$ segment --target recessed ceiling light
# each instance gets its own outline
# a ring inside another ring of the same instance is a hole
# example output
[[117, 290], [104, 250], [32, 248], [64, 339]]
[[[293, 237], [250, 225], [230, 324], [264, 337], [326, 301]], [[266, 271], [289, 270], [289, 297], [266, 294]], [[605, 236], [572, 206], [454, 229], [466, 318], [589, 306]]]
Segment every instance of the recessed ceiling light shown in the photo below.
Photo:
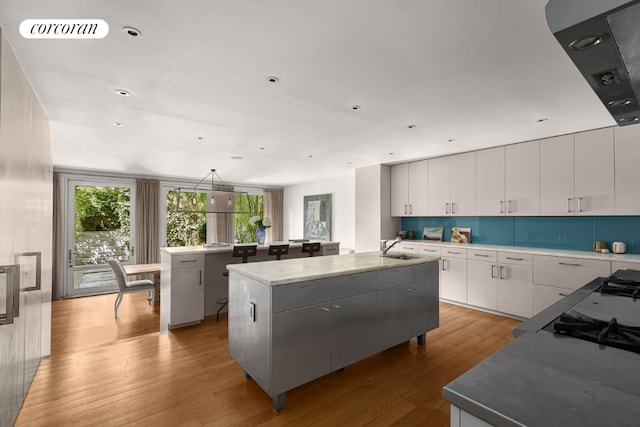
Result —
[[362, 107], [359, 105], [352, 105], [350, 108], [355, 111], [356, 110], [360, 110]]
[[117, 94], [125, 97], [130, 96], [130, 92], [126, 91], [128, 90], [121, 89], [119, 89], [115, 91]]
[[346, 163], [349, 165], [350, 165], [353, 163], [350, 161]]
[[268, 78], [267, 76], [267, 81], [271, 83], [277, 83], [279, 82], [279, 78], [275, 76], [269, 76]]
[[407, 129], [412, 129], [416, 127], [416, 125], [412, 124], [407, 126], [409, 128]]
[[201, 136], [196, 137], [196, 139], [200, 141], [206, 140], [205, 139], [205, 137]]
[[389, 155], [395, 155], [395, 153], [393, 152], [389, 152]]
[[312, 158], [314, 156], [312, 155], [308, 155], [308, 158]]
[[265, 150], [265, 147], [260, 147], [260, 150]]
[[455, 142], [455, 139], [451, 138], [453, 139], [448, 139], [448, 142]]
[[122, 29], [124, 33], [132, 37], [137, 37], [141, 36], [142, 32], [137, 29], [133, 27], [127, 26], [126, 26]]
[[121, 122], [114, 121], [112, 124], [117, 127], [122, 127], [125, 125]]
[[230, 158], [234, 160], [240, 160], [244, 158], [241, 156], [231, 156]]
[[549, 120], [548, 119], [548, 118], [541, 118], [536, 121], [539, 123]]
[[639, 118], [634, 116], [627, 116], [629, 117], [624, 117], [620, 119], [619, 118], [619, 122], [624, 123], [634, 122], [639, 120]]
[[628, 105], [632, 103], [633, 102], [632, 99], [623, 99], [619, 100], [616, 100], [608, 102], [607, 105], [613, 107], [619, 107]]

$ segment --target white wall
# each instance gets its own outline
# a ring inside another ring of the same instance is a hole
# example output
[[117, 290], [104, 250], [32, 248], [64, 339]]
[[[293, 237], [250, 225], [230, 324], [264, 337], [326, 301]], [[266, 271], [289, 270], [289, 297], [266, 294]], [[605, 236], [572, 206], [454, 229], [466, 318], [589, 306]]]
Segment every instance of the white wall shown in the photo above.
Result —
[[355, 170], [348, 174], [330, 179], [305, 183], [284, 188], [284, 214], [283, 235], [284, 239], [303, 238], [303, 210], [304, 196], [324, 194], [332, 194], [332, 221], [331, 240], [340, 242], [340, 249], [355, 249]]

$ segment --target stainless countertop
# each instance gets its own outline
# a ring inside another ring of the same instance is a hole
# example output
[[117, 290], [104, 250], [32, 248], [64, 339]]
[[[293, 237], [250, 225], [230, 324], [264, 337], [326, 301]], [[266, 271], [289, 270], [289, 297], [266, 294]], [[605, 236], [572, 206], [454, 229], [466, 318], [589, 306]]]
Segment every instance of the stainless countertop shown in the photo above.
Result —
[[640, 354], [609, 347], [600, 347], [598, 344], [538, 330], [555, 319], [558, 315], [593, 291], [600, 283], [595, 280], [523, 324], [514, 330], [515, 340], [493, 355], [443, 388], [445, 400], [481, 419], [498, 426], [638, 426], [640, 421]]

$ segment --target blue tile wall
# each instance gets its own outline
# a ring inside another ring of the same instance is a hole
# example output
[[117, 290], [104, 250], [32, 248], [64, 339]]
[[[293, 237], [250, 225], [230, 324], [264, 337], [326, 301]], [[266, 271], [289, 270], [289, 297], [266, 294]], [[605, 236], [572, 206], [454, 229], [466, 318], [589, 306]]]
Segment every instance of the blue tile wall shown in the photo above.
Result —
[[556, 217], [486, 217], [407, 217], [401, 219], [401, 230], [414, 230], [417, 239], [421, 239], [423, 228], [427, 226], [444, 226], [443, 241], [450, 241], [452, 227], [471, 227], [471, 242], [475, 243], [578, 250], [592, 250], [593, 240], [605, 240], [610, 248], [613, 241], [621, 241], [627, 244], [627, 253], [640, 254], [640, 216]]

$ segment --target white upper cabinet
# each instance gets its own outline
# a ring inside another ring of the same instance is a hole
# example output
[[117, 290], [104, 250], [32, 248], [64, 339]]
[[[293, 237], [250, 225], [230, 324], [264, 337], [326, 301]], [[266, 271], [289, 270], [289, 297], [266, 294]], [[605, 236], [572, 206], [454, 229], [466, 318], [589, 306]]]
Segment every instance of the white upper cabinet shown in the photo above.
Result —
[[424, 216], [428, 215], [427, 205], [428, 199], [428, 162], [426, 160], [416, 162], [400, 164], [391, 166], [391, 216]]
[[614, 147], [613, 128], [602, 129], [546, 139], [541, 141], [540, 158], [540, 211], [542, 215], [610, 215], [614, 213]]
[[438, 158], [428, 160], [428, 214], [432, 216], [447, 216], [451, 215], [462, 216], [475, 215], [475, 152], [461, 154]]
[[614, 128], [606, 128], [575, 134], [575, 169], [574, 174], [575, 192], [573, 209], [576, 215], [614, 215]]
[[640, 214], [640, 200], [638, 188], [640, 181], [640, 126], [634, 125], [632, 126], [616, 127], [614, 132], [615, 140], [615, 215], [636, 215]]
[[539, 160], [540, 149], [539, 141], [524, 143], [478, 151], [476, 155], [476, 214], [489, 216], [498, 215], [538, 215], [540, 211], [539, 206], [540, 180]]
[[506, 167], [506, 171], [505, 204], [504, 209], [507, 215], [533, 216], [540, 214], [540, 144], [538, 140], [525, 143], [510, 145], [505, 148], [506, 159], [505, 163]]
[[498, 147], [496, 148], [481, 150], [476, 152], [476, 214], [480, 216], [492, 216], [505, 214], [505, 147]]
[[572, 215], [572, 200], [574, 196], [574, 134], [540, 140], [540, 215], [556, 216]]

